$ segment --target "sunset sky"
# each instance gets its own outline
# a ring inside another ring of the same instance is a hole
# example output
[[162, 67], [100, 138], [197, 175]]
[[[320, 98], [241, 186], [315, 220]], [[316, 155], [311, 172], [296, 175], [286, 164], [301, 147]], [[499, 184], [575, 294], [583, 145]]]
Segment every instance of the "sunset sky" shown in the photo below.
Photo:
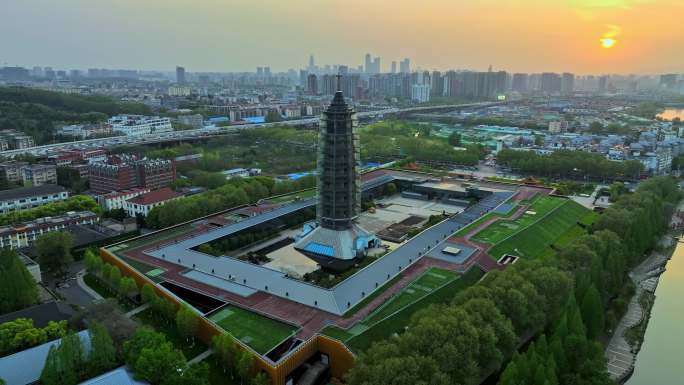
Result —
[[257, 65], [271, 65], [273, 72], [306, 66], [310, 52], [315, 55], [317, 64], [361, 64], [366, 51], [381, 57], [383, 70], [388, 70], [391, 61], [411, 57], [413, 68], [486, 70], [488, 66], [513, 72], [567, 71], [577, 73], [641, 73], [684, 72], [684, 0], [294, 0], [2, 0], [0, 15], [0, 65], [47, 65], [59, 68], [128, 68], [170, 70], [182, 64], [190, 71], [253, 71]]

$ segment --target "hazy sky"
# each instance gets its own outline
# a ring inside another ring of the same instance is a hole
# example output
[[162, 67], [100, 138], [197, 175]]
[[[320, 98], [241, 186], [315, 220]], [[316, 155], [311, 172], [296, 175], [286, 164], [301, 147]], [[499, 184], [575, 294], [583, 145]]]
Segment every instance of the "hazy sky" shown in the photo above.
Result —
[[381, 57], [383, 70], [388, 70], [391, 61], [410, 57], [414, 68], [419, 66], [425, 69], [486, 69], [490, 64], [496, 69], [531, 72], [548, 71], [568, 71], [578, 73], [641, 73], [684, 72], [684, 0], [201, 0], [0, 0], [0, 65], [47, 65], [59, 68], [129, 68], [171, 70], [177, 65], [184, 65], [188, 71], [225, 71], [252, 70], [259, 65], [271, 65], [273, 72], [306, 65], [310, 52], [315, 55], [317, 64], [361, 64], [366, 51]]

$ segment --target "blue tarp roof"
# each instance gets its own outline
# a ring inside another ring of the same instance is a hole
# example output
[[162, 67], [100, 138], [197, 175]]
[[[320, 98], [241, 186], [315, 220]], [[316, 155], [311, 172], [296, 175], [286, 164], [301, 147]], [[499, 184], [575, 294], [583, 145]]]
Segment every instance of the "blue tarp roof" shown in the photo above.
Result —
[[325, 245], [314, 242], [309, 242], [304, 248], [304, 250], [317, 254], [326, 256], [330, 257], [334, 257], [335, 253], [334, 252], [334, 248], [330, 246]]

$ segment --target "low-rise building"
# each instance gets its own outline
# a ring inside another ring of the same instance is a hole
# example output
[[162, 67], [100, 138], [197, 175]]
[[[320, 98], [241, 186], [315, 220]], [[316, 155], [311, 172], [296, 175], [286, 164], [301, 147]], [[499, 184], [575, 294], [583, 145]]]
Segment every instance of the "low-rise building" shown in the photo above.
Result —
[[57, 178], [56, 165], [52, 164], [34, 164], [22, 167], [24, 185], [40, 186], [46, 184], [57, 184]]
[[34, 138], [16, 130], [0, 130], [0, 136], [8, 145], [9, 149], [21, 149], [33, 147], [35, 146]]
[[152, 190], [170, 186], [176, 180], [176, 175], [175, 162], [171, 160], [139, 158], [132, 155], [121, 154], [109, 157], [106, 162], [99, 162], [90, 164], [89, 171], [90, 189], [97, 194], [106, 194], [113, 191], [127, 190], [138, 187], [148, 188]]
[[128, 200], [143, 194], [150, 192], [150, 188], [134, 188], [129, 190], [115, 191], [98, 197], [98, 202], [102, 208], [108, 211], [113, 210], [120, 209], [124, 208], [124, 203]]
[[23, 167], [29, 164], [25, 162], [8, 161], [0, 163], [0, 179], [8, 183], [23, 182], [23, 176], [22, 167]]
[[67, 199], [69, 195], [67, 191], [64, 187], [53, 184], [46, 184], [38, 186], [25, 187], [8, 190], [0, 191], [0, 212], [5, 213], [33, 208], [50, 203], [60, 201]]
[[169, 188], [164, 188], [139, 195], [124, 202], [124, 209], [129, 216], [134, 217], [139, 216], [146, 217], [154, 207], [162, 206], [170, 201], [181, 198], [183, 195], [174, 191]]
[[101, 137], [111, 135], [113, 133], [111, 125], [103, 123], [92, 123], [88, 124], [69, 125], [60, 127], [57, 132], [58, 135], [66, 136], [79, 139], [85, 139], [93, 137]]
[[170, 119], [166, 117], [134, 115], [118, 115], [109, 119], [108, 123], [110, 124], [114, 132], [119, 132], [127, 136], [136, 135], [143, 135], [157, 133], [161, 133], [173, 131]]
[[39, 236], [51, 232], [63, 230], [68, 226], [79, 224], [93, 224], [98, 220], [98, 216], [94, 213], [90, 211], [83, 211], [79, 212], [69, 212], [63, 215], [52, 217], [39, 218], [32, 221], [0, 227], [0, 248], [19, 248], [31, 246]]

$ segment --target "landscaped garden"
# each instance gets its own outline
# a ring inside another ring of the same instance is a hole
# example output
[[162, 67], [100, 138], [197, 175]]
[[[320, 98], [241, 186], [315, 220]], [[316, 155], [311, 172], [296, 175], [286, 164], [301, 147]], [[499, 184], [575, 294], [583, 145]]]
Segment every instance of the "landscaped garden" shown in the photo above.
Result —
[[373, 342], [388, 338], [395, 333], [401, 333], [410, 322], [411, 316], [420, 310], [432, 304], [448, 302], [452, 298], [460, 291], [474, 284], [484, 275], [483, 271], [477, 268], [472, 268], [460, 276], [456, 273], [440, 269], [432, 268], [417, 278], [399, 294], [391, 298], [374, 313], [370, 314], [366, 319], [348, 330], [344, 330], [336, 326], [329, 326], [322, 330], [321, 333], [344, 342], [357, 353], [369, 347]]
[[290, 325], [258, 314], [235, 306], [226, 306], [208, 317], [212, 321], [241, 341], [251, 347], [260, 354], [265, 354], [295, 332], [296, 328]]
[[524, 257], [536, 257], [545, 255], [549, 253], [549, 248], [558, 241], [564, 244], [568, 243], [585, 232], [585, 229], [578, 225], [578, 223], [590, 223], [596, 215], [591, 211], [571, 200], [561, 200], [561, 205], [545, 215], [539, 217], [537, 221], [519, 229], [515, 232], [497, 243], [487, 253], [496, 259], [506, 254], [512, 254]]
[[548, 196], [540, 196], [532, 202], [527, 211], [515, 220], [508, 220], [502, 219], [495, 222], [490, 225], [473, 236], [473, 240], [492, 244], [496, 244], [516, 233], [528, 227], [565, 203], [566, 199]]

